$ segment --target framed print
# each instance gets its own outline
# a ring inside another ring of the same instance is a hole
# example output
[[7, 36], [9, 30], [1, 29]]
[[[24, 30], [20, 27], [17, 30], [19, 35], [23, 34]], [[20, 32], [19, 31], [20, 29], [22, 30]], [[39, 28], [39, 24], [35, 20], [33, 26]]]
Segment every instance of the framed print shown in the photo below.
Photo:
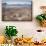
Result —
[[2, 21], [31, 21], [32, 19], [32, 0], [2, 0]]

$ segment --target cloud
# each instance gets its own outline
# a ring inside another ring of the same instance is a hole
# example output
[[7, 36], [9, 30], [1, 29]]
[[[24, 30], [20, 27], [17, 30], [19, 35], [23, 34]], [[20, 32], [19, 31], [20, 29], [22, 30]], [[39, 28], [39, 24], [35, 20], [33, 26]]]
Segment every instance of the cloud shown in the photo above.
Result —
[[31, 4], [31, 0], [3, 0], [3, 2], [6, 2], [8, 4]]
[[4, 0], [7, 1], [32, 1], [30, 0]]
[[3, 2], [30, 2], [32, 0], [3, 0]]
[[32, 4], [29, 2], [7, 2], [7, 4]]

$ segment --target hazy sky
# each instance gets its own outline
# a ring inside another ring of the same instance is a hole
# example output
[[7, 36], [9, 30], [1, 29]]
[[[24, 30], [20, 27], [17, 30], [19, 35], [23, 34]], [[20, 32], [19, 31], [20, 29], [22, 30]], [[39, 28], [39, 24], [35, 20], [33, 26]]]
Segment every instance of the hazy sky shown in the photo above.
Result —
[[3, 0], [3, 2], [5, 2], [9, 4], [31, 4], [31, 0]]

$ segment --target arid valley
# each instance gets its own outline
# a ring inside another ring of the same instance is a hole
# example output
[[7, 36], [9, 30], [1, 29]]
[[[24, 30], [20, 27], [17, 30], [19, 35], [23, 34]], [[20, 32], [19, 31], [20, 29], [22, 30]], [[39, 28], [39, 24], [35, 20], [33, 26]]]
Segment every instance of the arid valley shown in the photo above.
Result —
[[30, 21], [32, 17], [31, 16], [32, 11], [31, 13], [31, 7], [9, 7], [11, 8], [7, 7], [3, 7], [2, 10], [3, 14], [2, 15], [3, 18], [4, 16], [3, 20], [8, 21], [6, 20], [11, 21]]

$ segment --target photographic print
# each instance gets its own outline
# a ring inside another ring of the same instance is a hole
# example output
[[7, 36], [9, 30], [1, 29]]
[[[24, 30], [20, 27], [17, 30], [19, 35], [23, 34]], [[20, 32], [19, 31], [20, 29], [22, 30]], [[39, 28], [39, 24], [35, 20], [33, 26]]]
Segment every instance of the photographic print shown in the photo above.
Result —
[[32, 19], [32, 0], [2, 0], [2, 21], [31, 21]]

